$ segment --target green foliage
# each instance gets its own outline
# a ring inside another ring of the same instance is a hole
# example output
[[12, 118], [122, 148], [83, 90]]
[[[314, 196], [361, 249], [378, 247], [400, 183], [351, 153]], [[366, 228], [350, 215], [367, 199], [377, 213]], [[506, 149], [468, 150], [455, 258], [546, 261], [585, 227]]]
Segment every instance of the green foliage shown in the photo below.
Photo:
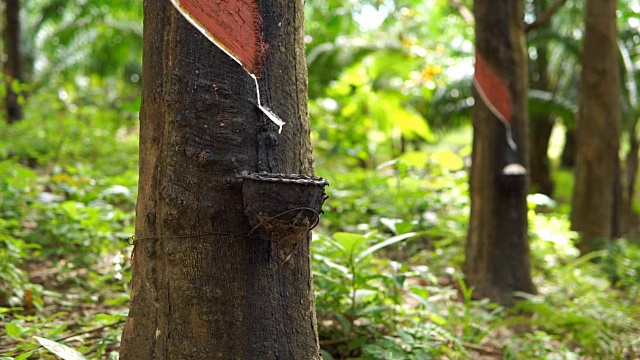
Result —
[[[67, 89], [61, 88], [55, 93], [45, 93], [31, 97], [25, 109], [26, 119], [10, 126], [0, 121], [0, 154], [27, 165], [64, 164], [76, 161], [93, 164], [92, 167], [101, 167], [106, 173], [115, 174], [135, 168], [137, 161], [135, 156], [130, 156], [137, 151], [137, 142], [132, 128], [137, 111], [134, 104], [125, 105], [122, 99], [105, 99], [98, 93], [88, 94], [79, 89], [71, 87]], [[118, 146], [120, 151], [114, 151], [113, 146]], [[113, 139], [119, 139], [115, 144]]]
[[[486, 301], [473, 300], [473, 289], [468, 289], [456, 271], [461, 267], [468, 208], [466, 177], [447, 169], [438, 159], [450, 157], [451, 153], [436, 148], [431, 152], [399, 159], [376, 170], [352, 170], [344, 175], [319, 168], [318, 173], [331, 179], [330, 198], [318, 235], [313, 238], [314, 276], [321, 341], [331, 344], [324, 347], [326, 358], [344, 358], [349, 357], [414, 359], [451, 357], [476, 358], [472, 345], [498, 342], [501, 355], [509, 359], [581, 358], [616, 358], [637, 354], [639, 328], [637, 297], [638, 246], [623, 240], [591, 258], [580, 258], [575, 243], [577, 236], [569, 227], [568, 217], [554, 201], [542, 195], [529, 196], [531, 253], [535, 279], [541, 295], [522, 302], [515, 310], [507, 311]], [[358, 256], [388, 241], [394, 243], [366, 257]], [[401, 234], [411, 235], [405, 240], [395, 242]], [[613, 282], [620, 290], [611, 288]]]
[[29, 169], [16, 164], [0, 162], [0, 172], [7, 175], [0, 179], [0, 256], [3, 260], [0, 265], [0, 304], [7, 304], [15, 301], [16, 296], [21, 297], [29, 286], [27, 274], [20, 266], [24, 260], [29, 258], [31, 251], [38, 249], [37, 245], [27, 243], [18, 237], [22, 227], [21, 221], [24, 217], [26, 202], [24, 197], [29, 195], [29, 181], [35, 178], [35, 174]]
[[[485, 338], [493, 327], [492, 323], [501, 318], [503, 311], [486, 301], [478, 302], [471, 299], [472, 292], [455, 273], [462, 260], [460, 250], [465, 234], [464, 227], [468, 203], [466, 178], [442, 166], [438, 159], [457, 159], [458, 155], [449, 151], [438, 150], [423, 157], [409, 156], [397, 160], [375, 171], [353, 171], [346, 176], [331, 174], [330, 202], [341, 206], [328, 211], [321, 224], [323, 233], [315, 237], [313, 242], [314, 276], [321, 339], [345, 339], [331, 348], [333, 356], [360, 356], [366, 359], [386, 358], [411, 359], [438, 358], [458, 354], [469, 355], [464, 342], [478, 343]], [[336, 228], [352, 231], [325, 234], [323, 230]], [[458, 303], [455, 287], [463, 289], [463, 301]], [[367, 212], [366, 217], [356, 215]]]
[[[509, 359], [635, 358], [639, 353], [640, 247], [635, 239], [619, 240], [602, 251], [581, 259], [575, 246], [576, 234], [569, 230], [567, 204], [571, 198], [572, 176], [568, 171], [556, 172], [557, 203], [539, 195], [529, 197], [531, 259], [539, 295], [529, 296], [512, 311], [476, 298], [461, 276], [469, 209], [466, 168], [471, 150], [470, 110], [473, 103], [470, 81], [473, 65], [473, 26], [465, 22], [447, 1], [391, 0], [306, 1], [306, 19], [309, 74], [310, 113], [318, 173], [332, 183], [322, 220], [313, 235], [313, 264], [319, 331], [324, 358], [403, 359], [479, 358], [484, 355]], [[137, 180], [137, 113], [140, 104], [141, 2], [38, 0], [23, 2], [26, 83], [16, 85], [24, 92], [25, 119], [11, 127], [0, 121], [0, 291], [0, 358], [52, 358], [34, 339], [34, 335], [64, 344], [91, 358], [117, 358], [116, 349], [127, 310], [130, 246], [123, 240], [132, 234]], [[528, 33], [529, 56], [534, 60], [537, 46], [548, 45], [553, 92], [530, 91], [529, 107], [533, 113], [554, 112], [569, 127], [575, 110], [583, 1], [570, 0], [551, 20], [549, 29]], [[620, 52], [623, 63], [625, 121], [629, 130], [637, 119], [638, 59], [637, 2], [624, 1], [620, 8]], [[526, 22], [534, 21], [533, 3], [527, 1]]]
[[139, 82], [141, 70], [140, 60], [142, 47], [142, 1], [126, 1], [122, 0], [110, 1], [103, 0], [87, 3], [75, 1], [53, 0], [37, 0], [23, 3], [23, 51], [25, 59], [25, 73], [34, 90], [43, 87], [50, 91], [56, 91], [58, 86], [73, 83], [77, 86], [83, 86], [88, 90], [96, 87], [94, 81], [109, 77], [120, 82]]
[[525, 321], [544, 331], [545, 336], [553, 337], [555, 343], [561, 341], [566, 345], [575, 344], [572, 351], [595, 358], [624, 358], [630, 354], [638, 354], [637, 334], [640, 329], [640, 325], [635, 317], [640, 310], [637, 304], [628, 303], [621, 294], [611, 288], [596, 264], [584, 263], [579, 266], [569, 266], [559, 269], [553, 274], [555, 285], [543, 290], [545, 298], [534, 298], [518, 305], [518, 309], [531, 313], [531, 317]]
[[602, 267], [614, 287], [616, 288], [630, 291], [636, 295], [640, 295], [640, 247], [633, 245], [628, 241], [624, 239], [620, 239], [610, 243], [605, 255], [602, 260]]
[[[42, 174], [9, 160], [0, 161], [0, 171], [10, 176], [0, 178], [0, 255], [4, 259], [0, 266], [0, 282], [2, 289], [0, 296], [0, 322], [5, 323], [0, 333], [13, 340], [16, 349], [3, 355], [14, 355], [26, 351], [30, 354], [38, 348], [29, 339], [35, 335], [53, 339], [59, 338], [75, 329], [69, 329], [69, 322], [80, 324], [86, 322], [89, 329], [100, 323], [120, 323], [124, 315], [100, 314], [103, 306], [120, 306], [129, 299], [121, 280], [127, 276], [128, 246], [123, 238], [132, 233], [133, 201], [130, 188], [119, 185], [109, 185], [117, 178], [107, 179], [88, 177], [87, 168], [69, 166], [66, 173]], [[82, 352], [93, 354], [97, 359], [119, 340], [119, 329], [104, 329], [99, 342], [91, 341], [77, 348]], [[93, 306], [98, 310], [88, 311], [89, 316], [79, 317], [66, 312], [50, 312], [61, 307], [71, 311], [78, 311], [78, 307]], [[26, 271], [34, 267], [54, 270], [50, 275], [36, 275]], [[135, 183], [135, 173], [129, 173], [132, 178], [126, 184], [133, 187]], [[70, 286], [74, 290], [66, 291]]]
[[[428, 3], [411, 0], [398, 1], [376, 1], [327, 3], [307, 2], [307, 39], [310, 93], [310, 115], [313, 127], [312, 136], [321, 155], [349, 158], [356, 164], [374, 167], [399, 155], [408, 147], [416, 148], [436, 140], [431, 124], [436, 112], [431, 110], [435, 94], [445, 87], [445, 81], [471, 73], [472, 65], [471, 27], [463, 23], [459, 17], [453, 15], [448, 3], [439, 1]], [[450, 26], [458, 26], [466, 31], [456, 33], [443, 31]], [[382, 26], [386, 29], [382, 32], [378, 30]]]
[[135, 110], [125, 110], [123, 99], [99, 97], [97, 89], [91, 94], [72, 87], [57, 92], [32, 94], [25, 106], [26, 119], [11, 126], [0, 123], [0, 202], [0, 286], [0, 337], [8, 340], [0, 342], [0, 356], [13, 356], [17, 358], [42, 358], [46, 357], [33, 340], [33, 336], [56, 340], [77, 332], [99, 328], [97, 337], [71, 341], [73, 347], [93, 358], [101, 358], [116, 348], [120, 337], [119, 325], [127, 314], [119, 311], [128, 300], [128, 292], [122, 281], [128, 277], [130, 248], [125, 239], [133, 233], [133, 214], [137, 181], [137, 138], [133, 129]]
[[466, 354], [462, 341], [479, 342], [487, 333], [486, 320], [496, 317], [498, 313], [487, 313], [488, 303], [472, 303], [469, 296], [463, 305], [449, 302], [456, 293], [450, 288], [439, 288], [436, 276], [424, 265], [409, 266], [374, 254], [389, 246], [398, 246], [401, 242], [412, 238], [417, 234], [411, 233], [395, 236], [376, 243], [370, 240], [380, 237], [373, 233], [362, 235], [350, 233], [335, 233], [332, 239], [320, 237], [314, 243], [314, 275], [317, 291], [317, 307], [321, 338], [345, 338], [344, 342], [332, 353], [358, 355], [366, 359], [386, 358], [411, 359], [435, 358], [456, 352]]
[[[574, 243], [578, 238], [577, 234], [569, 229], [568, 215], [553, 213], [542, 214], [530, 209], [529, 216], [529, 220], [530, 226], [535, 230], [530, 233], [530, 244], [533, 264], [536, 270], [543, 271], [555, 271], [555, 267], [565, 266], [573, 261], [579, 256], [579, 252], [575, 247]], [[534, 206], [535, 197], [545, 197], [544, 195], [538, 194], [529, 196], [529, 201], [530, 207]]]
[[556, 338], [543, 331], [537, 330], [533, 332], [528, 332], [508, 340], [507, 344], [504, 348], [504, 359], [510, 360], [523, 359], [539, 360], [554, 359], [580, 359], [579, 353], [573, 352], [564, 344], [557, 345], [561, 341]]

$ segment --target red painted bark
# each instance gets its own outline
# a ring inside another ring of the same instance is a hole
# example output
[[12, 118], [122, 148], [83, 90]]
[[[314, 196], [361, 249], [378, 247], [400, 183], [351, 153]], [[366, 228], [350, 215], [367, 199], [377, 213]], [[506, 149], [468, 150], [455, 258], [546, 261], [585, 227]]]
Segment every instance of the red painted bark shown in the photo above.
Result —
[[511, 122], [513, 114], [511, 94], [506, 83], [486, 62], [480, 53], [476, 52], [475, 76], [474, 81], [475, 85], [483, 100], [493, 113], [502, 121]]
[[242, 65], [250, 73], [260, 77], [260, 72], [263, 50], [265, 46], [262, 41], [261, 30], [262, 21], [259, 12], [259, 0], [172, 0], [182, 11], [187, 13], [190, 21], [194, 21], [211, 36], [215, 39], [214, 42], [230, 55], [240, 61]]

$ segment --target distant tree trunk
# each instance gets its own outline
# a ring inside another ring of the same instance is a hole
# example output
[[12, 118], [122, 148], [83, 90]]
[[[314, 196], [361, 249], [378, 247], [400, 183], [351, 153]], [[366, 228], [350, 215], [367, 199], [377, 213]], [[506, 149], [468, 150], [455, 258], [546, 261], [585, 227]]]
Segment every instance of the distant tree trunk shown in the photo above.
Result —
[[551, 176], [550, 161], [548, 155], [548, 150], [550, 138], [554, 124], [553, 118], [548, 114], [531, 114], [531, 124], [530, 129], [531, 137], [531, 158], [530, 162], [531, 172], [531, 188], [537, 193], [541, 193], [549, 196], [553, 196], [554, 186]]
[[[531, 186], [535, 192], [542, 193], [552, 197], [554, 185], [550, 173], [550, 163], [548, 155], [548, 149], [550, 137], [553, 129], [554, 123], [552, 115], [547, 112], [530, 112], [530, 160]], [[537, 58], [530, 60], [531, 67], [529, 72], [531, 81], [531, 88], [545, 91], [549, 91], [548, 57], [548, 53], [546, 44], [541, 44], [536, 47]], [[546, 0], [535, 0], [536, 14], [542, 14], [546, 8]], [[547, 21], [542, 27], [544, 31], [549, 27]]]
[[247, 235], [252, 229], [244, 213], [242, 187], [238, 176], [245, 171], [309, 175], [313, 173], [309, 123], [307, 115], [307, 74], [305, 61], [302, 2], [286, 0], [260, 0], [262, 34], [266, 49], [260, 80], [263, 98], [286, 123], [282, 133], [256, 107], [254, 82], [237, 63], [207, 40], [176, 11], [169, 0], [144, 1], [144, 48], [140, 143], [140, 175], [133, 260], [132, 295], [129, 317], [122, 338], [121, 359], [320, 359], [308, 233], [286, 262], [274, 254], [275, 243]]
[[[464, 268], [465, 278], [469, 285], [474, 287], [474, 296], [485, 297], [505, 305], [513, 305], [515, 291], [534, 293], [535, 289], [531, 279], [527, 227], [527, 182], [525, 173], [518, 171], [516, 164], [527, 165], [526, 102], [526, 70], [523, 25], [523, 2], [518, 0], [476, 0], [474, 8], [476, 23], [476, 79], [478, 79], [478, 61], [483, 61], [506, 85], [508, 101], [504, 98], [496, 104], [512, 110], [512, 115], [504, 118], [510, 119], [514, 138], [517, 148], [510, 147], [507, 140], [507, 129], [487, 104], [480, 91], [476, 91], [476, 100], [473, 112], [474, 133], [472, 163], [470, 175], [471, 213]], [[489, 86], [485, 92], [499, 91], [493, 86]]]
[[581, 59], [582, 71], [579, 89], [579, 104], [577, 120], [577, 154], [575, 172], [575, 183], [571, 216], [572, 228], [582, 234], [578, 247], [584, 253], [600, 248], [618, 231], [619, 169], [619, 147], [621, 123], [620, 79], [617, 40], [616, 11], [616, 0], [587, 0], [585, 14], [585, 32], [583, 53]]
[[560, 162], [560, 167], [564, 169], [571, 169], [575, 166], [576, 159], [577, 143], [575, 126], [570, 128], [566, 128], [565, 137], [565, 141], [562, 152]]
[[640, 142], [635, 134], [637, 130], [637, 122], [634, 122], [632, 127], [629, 130], [629, 149], [625, 160], [623, 193], [622, 195], [621, 234], [629, 234], [633, 233], [633, 228], [637, 220], [634, 212], [633, 205], [636, 192], [635, 191], [635, 187], [637, 180], [637, 176], [639, 169]]
[[5, 22], [4, 37], [6, 53], [7, 58], [4, 64], [4, 72], [7, 90], [6, 93], [5, 104], [7, 116], [7, 122], [12, 123], [22, 119], [22, 109], [19, 100], [19, 94], [13, 86], [13, 81], [22, 81], [22, 73], [20, 45], [20, 0], [5, 0]]

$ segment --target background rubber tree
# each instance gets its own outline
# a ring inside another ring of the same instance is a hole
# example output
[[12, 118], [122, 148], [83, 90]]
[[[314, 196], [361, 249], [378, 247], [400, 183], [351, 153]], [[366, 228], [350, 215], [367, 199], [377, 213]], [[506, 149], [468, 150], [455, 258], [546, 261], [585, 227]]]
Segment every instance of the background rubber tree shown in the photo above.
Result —
[[5, 0], [4, 12], [5, 14], [3, 34], [6, 56], [4, 63], [4, 74], [6, 86], [5, 106], [6, 110], [6, 119], [8, 123], [13, 123], [22, 119], [22, 107], [19, 100], [20, 92], [17, 88], [22, 80], [22, 69], [21, 40], [20, 36], [21, 32], [20, 11], [20, 0]]
[[[530, 147], [530, 166], [531, 186], [534, 192], [542, 193], [552, 197], [554, 185], [550, 173], [550, 163], [548, 155], [547, 155], [551, 133], [554, 125], [554, 115], [546, 111], [533, 111], [536, 109], [530, 107], [530, 139], [529, 143]], [[549, 58], [548, 44], [530, 45], [530, 54], [534, 54], [534, 56], [529, 55], [529, 78], [531, 90], [550, 91]], [[534, 5], [537, 22], [543, 20], [541, 17], [548, 8], [547, 0], [535, 0]], [[544, 31], [550, 29], [550, 24], [547, 20], [540, 23], [536, 30]]]
[[582, 237], [578, 247], [584, 253], [597, 249], [619, 232], [620, 186], [619, 170], [620, 166], [619, 156], [621, 123], [621, 100], [619, 55], [617, 39], [616, 8], [616, 0], [587, 0], [585, 11], [585, 33], [581, 60], [582, 70], [579, 91], [577, 125], [577, 161], [575, 169], [575, 184], [573, 196], [571, 218], [573, 229], [581, 233]]
[[[260, 82], [262, 97], [286, 123], [282, 132], [256, 108], [255, 83], [239, 64], [216, 47], [182, 17], [168, 0], [144, 2], [143, 82], [140, 139], [140, 176], [133, 265], [131, 309], [122, 340], [121, 359], [226, 359], [230, 358], [261, 359], [320, 359], [308, 241], [300, 244], [286, 264], [270, 255], [272, 243], [245, 235], [251, 230], [243, 211], [243, 197], [237, 176], [243, 172], [257, 172], [313, 174], [312, 155], [307, 114], [307, 80], [305, 60], [302, 1], [266, 0], [250, 3], [258, 7], [264, 51]], [[177, 238], [173, 235], [218, 233], [199, 237]]]
[[637, 9], [633, 10], [631, 6], [620, 6], [620, 12], [624, 21], [620, 21], [619, 36], [618, 42], [621, 61], [621, 69], [622, 119], [622, 130], [627, 136], [622, 136], [628, 143], [627, 151], [623, 162], [624, 166], [620, 174], [622, 186], [622, 204], [620, 229], [622, 234], [630, 234], [635, 230], [638, 220], [638, 214], [633, 204], [636, 194], [636, 186], [638, 170], [640, 163], [640, 141], [638, 131], [638, 122], [640, 118], [640, 104], [638, 100], [638, 95], [640, 79], [640, 39], [637, 35], [639, 25], [631, 20], [637, 18]]
[[[527, 227], [527, 181], [524, 167], [527, 163], [526, 126], [526, 69], [523, 24], [523, 2], [516, 0], [503, 1], [491, 0], [477, 0], [474, 4], [474, 14], [476, 22], [476, 104], [473, 110], [473, 122], [474, 130], [472, 164], [470, 175], [471, 212], [464, 268], [465, 279], [477, 297], [485, 297], [504, 305], [512, 305], [515, 291], [532, 293], [536, 291], [531, 279]], [[502, 121], [510, 122], [510, 132]]]
[[[557, 123], [563, 125], [566, 132], [565, 145], [560, 162], [560, 167], [572, 167], [575, 162], [575, 128], [578, 105], [579, 72], [583, 37], [583, 22], [585, 3], [569, 0], [552, 15], [546, 23], [547, 27], [538, 27], [527, 33], [530, 54], [530, 64], [541, 57], [535, 49], [545, 46], [548, 50], [548, 63], [549, 85], [548, 90], [534, 89], [529, 91], [529, 109], [532, 115], [552, 113]], [[635, 185], [637, 177], [639, 143], [637, 125], [640, 112], [637, 97], [640, 78], [638, 61], [640, 44], [640, 40], [637, 36], [638, 26], [634, 20], [637, 16], [637, 8], [632, 1], [621, 1], [618, 12], [618, 44], [621, 80], [619, 84], [622, 110], [622, 132], [621, 141], [627, 142], [628, 146], [622, 146], [620, 154], [624, 159], [620, 171], [620, 178], [622, 193], [620, 216], [620, 234], [628, 234], [633, 232], [638, 218], [632, 205], [635, 194]], [[535, 120], [531, 119], [531, 137], [533, 142], [542, 140], [535, 140]], [[532, 154], [532, 162], [543, 153], [536, 155]], [[531, 81], [531, 87], [535, 89], [535, 82]], [[552, 3], [551, 8], [561, 1]], [[532, 167], [532, 179], [535, 171]], [[535, 53], [536, 59], [531, 57]]]

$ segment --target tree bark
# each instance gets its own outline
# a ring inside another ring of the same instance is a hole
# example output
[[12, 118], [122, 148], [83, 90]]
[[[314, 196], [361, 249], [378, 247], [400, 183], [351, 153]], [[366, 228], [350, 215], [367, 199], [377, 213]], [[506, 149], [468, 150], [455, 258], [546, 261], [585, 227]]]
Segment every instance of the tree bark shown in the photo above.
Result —
[[565, 136], [565, 140], [561, 156], [560, 163], [560, 167], [564, 169], [573, 169], [576, 162], [576, 156], [577, 148], [576, 130], [574, 126], [570, 128], [566, 128]]
[[640, 142], [636, 135], [637, 127], [637, 122], [634, 123], [629, 130], [629, 149], [625, 159], [623, 192], [622, 197], [621, 232], [623, 234], [632, 234], [637, 221], [633, 206], [636, 192], [635, 191], [635, 185], [637, 181], [637, 176], [639, 169], [640, 161], [639, 157], [640, 151]]
[[[548, 149], [550, 137], [553, 129], [554, 123], [552, 115], [548, 113], [538, 112], [530, 112], [530, 155], [531, 186], [536, 192], [552, 196], [554, 185], [550, 173], [550, 163], [548, 155]], [[543, 44], [536, 47], [537, 58], [530, 60], [531, 67], [529, 72], [531, 80], [531, 88], [545, 91], [549, 91], [548, 56], [547, 46]], [[545, 12], [546, 8], [546, 0], [535, 0], [536, 14], [539, 16]], [[538, 26], [544, 30], [548, 28], [548, 21]]]
[[617, 40], [616, 11], [616, 0], [587, 0], [585, 14], [585, 32], [583, 53], [581, 59], [582, 71], [579, 89], [579, 103], [577, 121], [577, 160], [575, 170], [575, 183], [571, 216], [572, 228], [582, 234], [578, 247], [584, 253], [600, 248], [618, 231], [619, 195], [619, 155], [621, 119], [620, 79]]
[[273, 252], [274, 243], [246, 235], [251, 229], [243, 211], [243, 196], [238, 174], [262, 172], [311, 175], [313, 171], [307, 107], [307, 75], [305, 61], [302, 2], [286, 0], [260, 0], [263, 39], [266, 45], [260, 83], [262, 98], [286, 123], [282, 132], [256, 108], [255, 83], [238, 64], [211, 43], [176, 11], [169, 0], [145, 1], [143, 79], [140, 138], [140, 174], [133, 261], [131, 305], [122, 340], [121, 359], [320, 359], [316, 323], [309, 236], [298, 245], [290, 259], [284, 263]]
[[532, 114], [530, 130], [531, 134], [531, 159], [530, 163], [531, 173], [531, 186], [534, 192], [544, 194], [553, 197], [554, 185], [551, 175], [550, 162], [548, 155], [548, 150], [550, 138], [553, 128], [554, 122], [549, 114]]
[[5, 5], [5, 21], [4, 38], [7, 58], [4, 64], [4, 72], [7, 91], [6, 92], [5, 104], [8, 123], [13, 123], [22, 119], [22, 108], [19, 101], [19, 92], [13, 86], [15, 81], [22, 82], [22, 73], [20, 45], [20, 19], [19, 15], [20, 9], [20, 0], [6, 0]]
[[527, 230], [527, 183], [525, 174], [514, 181], [515, 176], [504, 176], [504, 166], [512, 162], [527, 165], [526, 75], [525, 52], [523, 26], [523, 2], [516, 0], [476, 0], [474, 8], [476, 23], [476, 51], [499, 76], [507, 82], [513, 113], [511, 121], [514, 139], [518, 145], [516, 153], [510, 155], [506, 137], [506, 128], [490, 110], [477, 93], [473, 114], [474, 131], [472, 164], [470, 176], [471, 213], [464, 268], [465, 278], [469, 285], [474, 287], [475, 297], [488, 297], [494, 301], [507, 306], [515, 302], [514, 291], [534, 293], [535, 289], [531, 279]]

